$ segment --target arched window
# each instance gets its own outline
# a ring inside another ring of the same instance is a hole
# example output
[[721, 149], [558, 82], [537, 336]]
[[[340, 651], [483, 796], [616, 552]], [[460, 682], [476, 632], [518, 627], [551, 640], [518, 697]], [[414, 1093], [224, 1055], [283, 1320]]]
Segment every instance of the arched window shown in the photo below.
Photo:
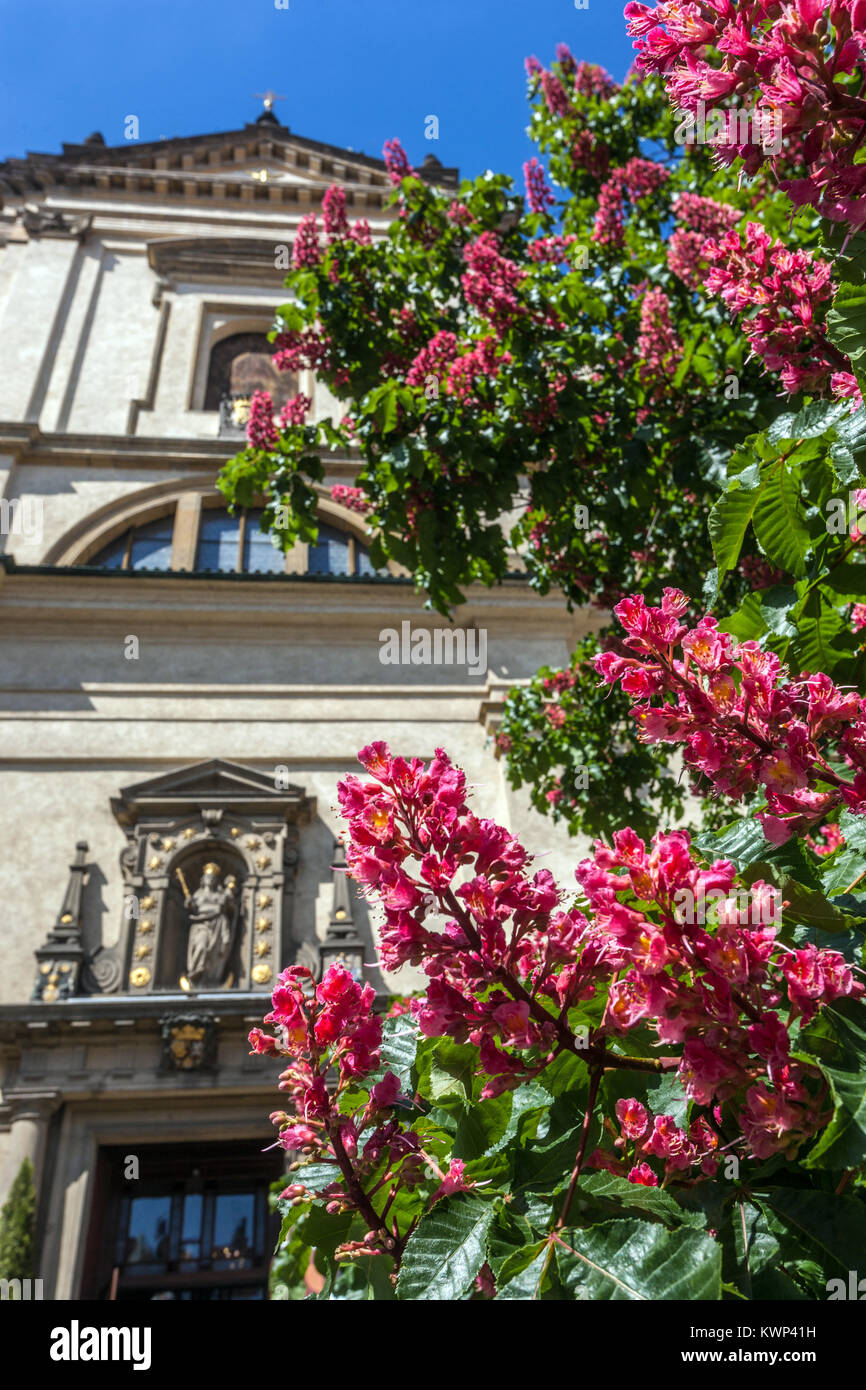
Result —
[[174, 518], [173, 513], [141, 526], [132, 528], [113, 541], [88, 563], [107, 569], [158, 570], [168, 570], [171, 566], [171, 560]]
[[[320, 520], [317, 543], [295, 547], [288, 564], [286, 555], [260, 527], [263, 508], [251, 508], [231, 515], [226, 508], [206, 508], [199, 513], [196, 533], [188, 539], [195, 544], [185, 563], [182, 555], [175, 563], [179, 569], [188, 571], [279, 575], [288, 572], [343, 577], [372, 576], [376, 574], [367, 549], [354, 535]], [[112, 570], [171, 570], [172, 562], [175, 515], [174, 510], [164, 517], [130, 528], [84, 562], [89, 566]]]
[[220, 411], [220, 433], [243, 433], [248, 412], [248, 404], [255, 390], [269, 391], [277, 410], [299, 392], [299, 378], [296, 372], [281, 372], [273, 364], [272, 349], [265, 333], [238, 333], [223, 339], [214, 345], [210, 356], [204, 406], [205, 411]]
[[286, 566], [284, 553], [272, 543], [270, 535], [262, 531], [259, 524], [263, 509], [253, 509], [232, 516], [223, 508], [203, 511], [200, 525], [196, 569], [253, 573], [284, 573]]

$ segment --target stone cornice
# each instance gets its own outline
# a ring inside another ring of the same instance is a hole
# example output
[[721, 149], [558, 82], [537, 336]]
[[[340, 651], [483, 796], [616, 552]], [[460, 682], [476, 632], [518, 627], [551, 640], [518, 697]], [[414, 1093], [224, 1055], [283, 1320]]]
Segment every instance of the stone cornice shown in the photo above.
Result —
[[[0, 196], [25, 197], [54, 188], [87, 187], [165, 198], [175, 196], [190, 200], [235, 200], [276, 204], [310, 204], [333, 181], [346, 187], [347, 205], [356, 212], [384, 206], [392, 189], [382, 160], [296, 135], [286, 127], [253, 123], [238, 130], [111, 147], [97, 144], [64, 145], [62, 154], [32, 153], [0, 162]], [[454, 189], [460, 173], [437, 162], [419, 171], [428, 182]], [[253, 160], [273, 170], [277, 177], [256, 182], [247, 166]], [[280, 182], [280, 171], [295, 180]]]
[[[168, 438], [138, 435], [94, 435], [42, 432], [38, 425], [0, 421], [0, 452], [12, 452], [29, 465], [44, 461], [53, 464], [66, 459], [72, 464], [123, 466], [152, 466], [169, 472], [198, 467], [209, 472], [219, 468], [243, 446], [244, 441], [224, 438]], [[354, 449], [341, 456], [327, 456], [324, 460], [327, 473], [356, 472], [360, 462], [360, 454]]]

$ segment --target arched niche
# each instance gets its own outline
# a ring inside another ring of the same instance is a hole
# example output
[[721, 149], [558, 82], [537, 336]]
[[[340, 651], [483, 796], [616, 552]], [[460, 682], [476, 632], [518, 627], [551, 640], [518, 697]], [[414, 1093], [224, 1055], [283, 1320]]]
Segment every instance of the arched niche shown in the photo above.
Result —
[[219, 915], [232, 920], [225, 922], [232, 940], [225, 959], [217, 973], [212, 972], [206, 982], [209, 989], [236, 989], [243, 976], [243, 962], [248, 951], [250, 923], [254, 907], [248, 890], [249, 872], [245, 857], [230, 843], [203, 844], [180, 850], [168, 864], [168, 886], [163, 898], [159, 937], [159, 955], [155, 962], [154, 981], [156, 990], [189, 989], [191, 919], [182, 884], [195, 896], [202, 887], [204, 869], [213, 864], [218, 868], [217, 892], [224, 891], [229, 881], [234, 880], [237, 889], [229, 896], [230, 910]]
[[214, 343], [210, 350], [204, 404], [205, 411], [219, 411], [222, 400], [241, 397], [249, 399], [256, 390], [268, 391], [277, 410], [299, 392], [299, 377], [297, 373], [279, 371], [273, 363], [273, 347], [264, 332], [241, 332], [231, 334]]

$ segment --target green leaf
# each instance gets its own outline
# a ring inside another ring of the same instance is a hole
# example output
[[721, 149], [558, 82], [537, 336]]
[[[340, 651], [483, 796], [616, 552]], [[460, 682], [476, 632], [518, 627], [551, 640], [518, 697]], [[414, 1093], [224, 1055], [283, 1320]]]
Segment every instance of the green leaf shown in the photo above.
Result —
[[477, 1049], [470, 1044], [457, 1044], [448, 1039], [436, 1039], [431, 1056], [431, 1063], [426, 1093], [427, 1098], [438, 1106], [454, 1100], [465, 1101], [471, 1100], [475, 1069], [478, 1063]]
[[453, 1146], [453, 1158], [473, 1160], [483, 1156], [504, 1137], [509, 1123], [513, 1102], [512, 1093], [506, 1092], [498, 1096], [470, 1105], [459, 1120]]
[[777, 418], [766, 431], [766, 438], [772, 444], [777, 445], [794, 440], [818, 438], [834, 426], [837, 422], [848, 414], [849, 408], [847, 402], [831, 402], [819, 401], [811, 403], [798, 412], [794, 413], [787, 412]]
[[[866, 1158], [866, 1006], [859, 1000], [842, 999], [822, 1010], [821, 1023], [829, 1029], [836, 1044], [828, 1060], [818, 1055], [816, 1059], [830, 1086], [835, 1107], [833, 1117], [805, 1161], [806, 1167], [842, 1169], [860, 1165]], [[808, 1046], [808, 1031], [803, 1037]]]
[[407, 1242], [397, 1284], [397, 1297], [403, 1300], [459, 1300], [469, 1289], [486, 1259], [487, 1236], [498, 1205], [461, 1193], [440, 1200], [422, 1220]]
[[531, 1261], [521, 1272], [497, 1288], [497, 1299], [509, 1301], [519, 1300], [529, 1301], [539, 1296], [546, 1286], [547, 1280], [543, 1279], [547, 1257], [547, 1242], [543, 1241]]
[[735, 566], [739, 557], [745, 535], [759, 497], [758, 488], [748, 490], [739, 485], [728, 490], [716, 503], [709, 514], [708, 529], [720, 577]]
[[761, 614], [768, 629], [777, 635], [785, 637], [795, 637], [798, 630], [790, 615], [798, 602], [798, 596], [794, 587], [778, 585], [770, 589], [761, 599]]
[[593, 1300], [675, 1300], [704, 1301], [721, 1299], [721, 1247], [705, 1233], [689, 1229], [671, 1231], [658, 1224], [629, 1219], [621, 1219], [587, 1229], [567, 1229], [562, 1237], [571, 1250], [556, 1246], [561, 1281], [572, 1297], [584, 1297]]
[[765, 860], [772, 846], [765, 836], [759, 820], [750, 817], [738, 821], [717, 832], [710, 832], [698, 838], [696, 844], [701, 853], [712, 859], [721, 858], [730, 859], [739, 871], [752, 863]]
[[703, 1224], [701, 1213], [683, 1211], [669, 1192], [661, 1188], [646, 1187], [604, 1171], [584, 1174], [579, 1181], [578, 1194], [616, 1203], [617, 1207], [639, 1211], [659, 1218], [665, 1225], [673, 1227]]
[[798, 578], [805, 574], [805, 557], [811, 545], [811, 539], [803, 519], [800, 506], [799, 484], [782, 460], [774, 463], [766, 470], [753, 512], [753, 523], [756, 536], [767, 557], [780, 568]]
[[815, 889], [806, 887], [790, 877], [786, 877], [782, 888], [784, 899], [790, 905], [784, 908], [784, 916], [787, 921], [792, 919], [804, 924], [817, 927], [823, 931], [837, 933], [852, 930], [858, 926], [857, 919], [843, 911], [827, 899], [823, 893]]
[[866, 1240], [866, 1207], [858, 1198], [813, 1190], [780, 1187], [753, 1199], [778, 1217], [786, 1231], [795, 1237], [801, 1248], [805, 1239], [808, 1252], [819, 1257], [822, 1268], [834, 1275], [858, 1269], [862, 1263]]
[[827, 334], [831, 342], [850, 358], [854, 372], [862, 389], [866, 384], [866, 286], [843, 281], [839, 285], [827, 318]]
[[393, 1018], [384, 1018], [383, 1023], [383, 1037], [381, 1056], [383, 1064], [397, 1076], [403, 1089], [409, 1084], [420, 1034], [417, 1026], [409, 1015], [400, 1015]]

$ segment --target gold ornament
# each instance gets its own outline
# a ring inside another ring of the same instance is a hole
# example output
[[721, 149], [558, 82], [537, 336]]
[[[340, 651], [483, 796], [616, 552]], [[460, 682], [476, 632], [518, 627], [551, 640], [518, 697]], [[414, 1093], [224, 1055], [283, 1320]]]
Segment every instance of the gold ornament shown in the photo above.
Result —
[[254, 836], [249, 836], [245, 842], [246, 847], [252, 850], [258, 848], [260, 842], [258, 838]]
[[270, 918], [262, 916], [257, 919], [257, 930], [261, 932], [269, 929], [271, 924]]
[[136, 950], [136, 958], [140, 960], [147, 958], [150, 954], [150, 946], [146, 943], [141, 943]]
[[153, 923], [151, 919], [147, 918], [140, 921], [139, 931], [144, 934], [150, 933], [153, 929]]
[[162, 859], [158, 856], [154, 854], [149, 861], [148, 866], [152, 871], [160, 868], [162, 864]]
[[258, 856], [255, 862], [260, 870], [264, 870], [268, 865], [270, 861], [267, 855], [261, 854], [263, 855]]
[[257, 902], [259, 907], [269, 907], [272, 902], [271, 896], [265, 893], [263, 893], [258, 895]]
[[265, 964], [261, 964], [254, 967], [251, 973], [253, 981], [258, 984], [265, 984], [271, 979], [272, 975], [271, 967]]
[[220, 874], [220, 866], [212, 861], [204, 865], [202, 872], [202, 876], [209, 874]]
[[47, 961], [40, 966], [40, 972], [44, 975], [50, 974], [51, 970], [51, 966]]
[[68, 923], [72, 921], [72, 914], [66, 913], [61, 916], [60, 923]]
[[170, 838], [162, 840], [162, 849], [167, 852], [172, 850], [175, 846], [175, 840]]
[[232, 827], [230, 834], [232, 838], [237, 838], [241, 835], [241, 831], [239, 827]]
[[57, 999], [58, 991], [54, 986], [49, 984], [43, 989], [42, 998], [44, 1002], [52, 1002]]
[[131, 971], [129, 979], [132, 986], [136, 988], [141, 988], [145, 986], [150, 982], [151, 976], [150, 971], [145, 967], [138, 967]]
[[196, 832], [194, 827], [190, 826], [183, 831], [183, 838], [188, 840], [194, 837]]
[[148, 910], [153, 908], [156, 904], [155, 898], [151, 896], [146, 896], [140, 900], [140, 905], [142, 909]]
[[256, 948], [256, 952], [257, 956], [262, 957], [268, 955], [270, 950], [270, 946], [269, 942], [262, 940], [257, 943]]

